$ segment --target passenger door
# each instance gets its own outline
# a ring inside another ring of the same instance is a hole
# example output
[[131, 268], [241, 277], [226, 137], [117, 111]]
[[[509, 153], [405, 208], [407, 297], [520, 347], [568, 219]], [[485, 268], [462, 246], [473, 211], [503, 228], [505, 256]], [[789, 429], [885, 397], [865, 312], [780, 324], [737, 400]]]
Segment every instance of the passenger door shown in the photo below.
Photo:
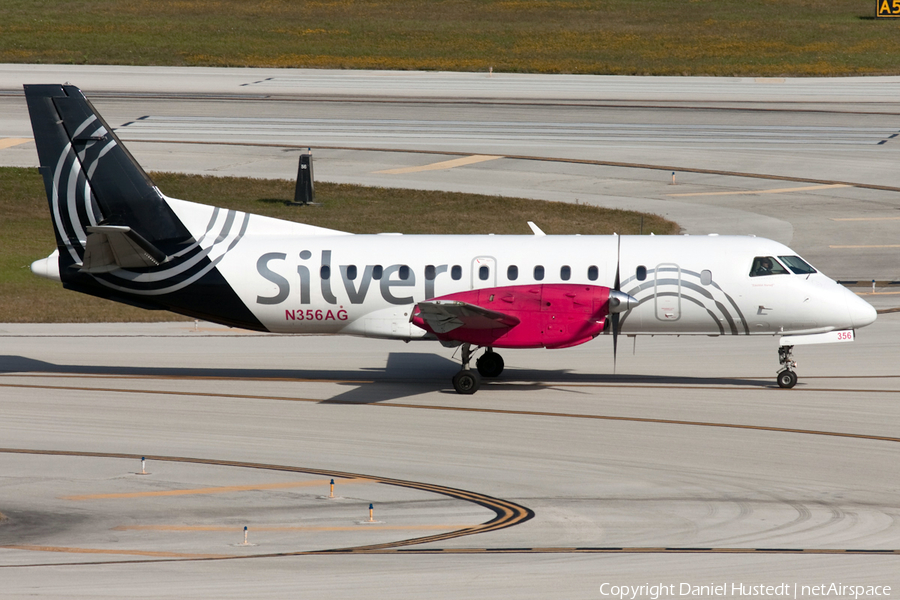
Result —
[[671, 263], [661, 263], [655, 268], [654, 296], [655, 313], [657, 320], [668, 322], [678, 321], [681, 317], [681, 270], [678, 264]]
[[473, 259], [471, 267], [471, 289], [478, 289], [496, 287], [497, 276], [496, 269], [496, 260], [492, 257], [484, 256], [480, 256]]

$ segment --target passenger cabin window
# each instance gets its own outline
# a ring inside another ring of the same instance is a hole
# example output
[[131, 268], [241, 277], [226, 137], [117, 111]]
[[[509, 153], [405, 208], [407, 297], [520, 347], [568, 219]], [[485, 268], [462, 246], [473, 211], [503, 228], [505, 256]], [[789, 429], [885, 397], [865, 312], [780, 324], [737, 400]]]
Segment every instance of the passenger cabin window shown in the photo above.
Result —
[[750, 273], [750, 277], [756, 277], [772, 275], [788, 274], [788, 271], [777, 261], [772, 257], [755, 257]]
[[434, 265], [427, 265], [425, 268], [425, 276], [426, 280], [431, 281], [435, 280], [436, 274], [436, 270]]
[[479, 269], [479, 279], [483, 281], [487, 280], [489, 276], [490, 270], [488, 266], [481, 266]]
[[646, 266], [641, 265], [636, 268], [636, 278], [638, 281], [642, 281], [646, 280], [647, 276], [647, 271]]
[[570, 266], [562, 266], [560, 270], [560, 277], [563, 281], [567, 281], [570, 279], [571, 275], [571, 270]]
[[712, 284], [712, 274], [710, 270], [702, 270], [700, 276], [700, 280], [702, 285], [706, 286]]
[[515, 281], [518, 276], [518, 269], [516, 265], [510, 265], [507, 270], [507, 279], [511, 281]]
[[599, 275], [597, 266], [589, 266], [587, 273], [588, 279], [591, 281], [596, 281]]
[[383, 272], [383, 267], [380, 265], [374, 265], [373, 268], [372, 276], [374, 280], [379, 280], [382, 278]]
[[354, 265], [348, 265], [346, 271], [348, 280], [354, 281], [356, 279], [357, 275], [357, 267]]
[[451, 270], [451, 278], [454, 280], [460, 280], [462, 277], [462, 271], [461, 266], [457, 265], [454, 265]]
[[326, 280], [330, 279], [330, 267], [327, 265], [323, 265], [320, 270], [320, 275], [321, 279]]
[[813, 267], [797, 256], [780, 256], [778, 257], [794, 274], [805, 275], [818, 272]]
[[537, 281], [542, 281], [544, 278], [544, 267], [539, 265], [534, 267], [534, 279]]
[[407, 265], [402, 265], [398, 272], [400, 280], [408, 280], [410, 277], [410, 269]]

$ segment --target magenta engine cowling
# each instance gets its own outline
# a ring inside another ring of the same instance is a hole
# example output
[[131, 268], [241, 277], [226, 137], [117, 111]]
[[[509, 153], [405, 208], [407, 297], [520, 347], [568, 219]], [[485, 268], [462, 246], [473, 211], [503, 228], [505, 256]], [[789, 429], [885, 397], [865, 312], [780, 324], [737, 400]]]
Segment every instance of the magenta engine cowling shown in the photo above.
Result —
[[541, 284], [490, 288], [456, 293], [440, 297], [433, 300], [462, 302], [517, 318], [521, 322], [514, 326], [497, 325], [491, 328], [479, 328], [459, 327], [445, 333], [434, 332], [416, 308], [410, 322], [434, 334], [439, 340], [465, 342], [482, 346], [510, 348], [561, 348], [575, 346], [591, 340], [602, 332], [609, 312], [610, 287], [579, 284]]

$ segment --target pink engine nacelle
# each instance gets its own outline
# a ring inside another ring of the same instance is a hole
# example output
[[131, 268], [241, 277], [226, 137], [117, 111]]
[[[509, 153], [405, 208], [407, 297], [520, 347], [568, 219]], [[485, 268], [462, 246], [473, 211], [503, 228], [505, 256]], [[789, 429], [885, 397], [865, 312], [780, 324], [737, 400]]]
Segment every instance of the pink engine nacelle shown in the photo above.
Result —
[[509, 348], [562, 348], [574, 346], [590, 341], [602, 332], [609, 312], [610, 287], [576, 284], [540, 284], [489, 288], [456, 293], [440, 297], [433, 300], [462, 302], [514, 317], [520, 322], [512, 327], [498, 323], [490, 328], [460, 327], [445, 333], [434, 332], [416, 310], [413, 314], [412, 323], [436, 335], [439, 340], [465, 342], [481, 346]]

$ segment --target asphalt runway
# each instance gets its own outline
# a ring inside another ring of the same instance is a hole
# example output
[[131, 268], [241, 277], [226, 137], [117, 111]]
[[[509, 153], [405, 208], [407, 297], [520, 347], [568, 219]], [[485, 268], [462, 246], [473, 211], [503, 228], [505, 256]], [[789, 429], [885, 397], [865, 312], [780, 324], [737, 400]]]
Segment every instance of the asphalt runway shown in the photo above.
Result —
[[[615, 374], [608, 339], [561, 351], [505, 351], [505, 374], [470, 398], [453, 394], [450, 378], [457, 368], [450, 351], [433, 345], [339, 338], [249, 334], [203, 323], [96, 325], [0, 325], [0, 514], [0, 596], [134, 597], [447, 597], [599, 598], [621, 585], [676, 585], [670, 597], [685, 597], [680, 584], [736, 586], [758, 584], [891, 586], [900, 590], [899, 373], [896, 363], [900, 319], [894, 289], [900, 180], [896, 169], [897, 79], [785, 80], [590, 78], [439, 74], [0, 66], [0, 165], [36, 163], [19, 84], [67, 79], [96, 94], [95, 104], [147, 169], [292, 178], [300, 147], [314, 146], [317, 179], [457, 190], [633, 207], [667, 214], [691, 233], [753, 233], [784, 241], [836, 278], [878, 282], [876, 294], [857, 286], [884, 313], [851, 344], [798, 347], [800, 383], [792, 390], [777, 389], [775, 339], [659, 338], [622, 339]], [[469, 157], [457, 166], [434, 164]]]

